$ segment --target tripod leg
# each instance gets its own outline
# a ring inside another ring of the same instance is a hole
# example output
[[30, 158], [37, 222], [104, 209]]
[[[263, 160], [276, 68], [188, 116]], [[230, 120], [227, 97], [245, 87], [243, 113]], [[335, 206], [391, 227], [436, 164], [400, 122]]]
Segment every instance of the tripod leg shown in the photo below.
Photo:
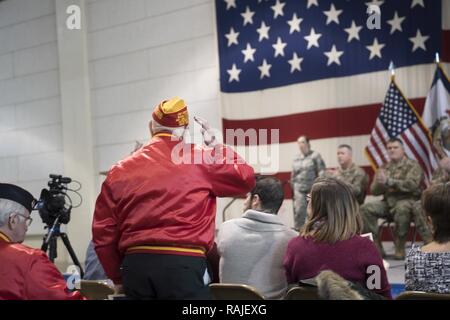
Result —
[[49, 242], [49, 257], [50, 261], [54, 262], [54, 261], [57, 257], [57, 238], [54, 236], [53, 235]]
[[66, 233], [60, 233], [61, 238], [68, 251], [71, 258], [75, 265], [79, 267], [81, 279], [82, 277], [83, 279], [84, 273], [83, 269], [71, 245], [68, 237]]
[[45, 235], [43, 239], [43, 242], [41, 248], [42, 251], [47, 252], [48, 247], [48, 243], [46, 241], [47, 235]]

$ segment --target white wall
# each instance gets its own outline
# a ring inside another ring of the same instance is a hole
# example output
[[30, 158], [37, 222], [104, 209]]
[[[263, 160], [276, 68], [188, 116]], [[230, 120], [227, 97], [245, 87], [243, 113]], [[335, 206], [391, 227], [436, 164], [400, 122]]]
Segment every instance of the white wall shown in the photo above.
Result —
[[[87, 39], [91, 109], [93, 127], [95, 184], [97, 195], [104, 177], [98, 172], [106, 171], [115, 163], [130, 153], [135, 145], [135, 141], [148, 142], [149, 136], [147, 124], [154, 106], [164, 99], [175, 96], [183, 97], [189, 106], [191, 124], [195, 115], [208, 119], [213, 127], [221, 129], [217, 45], [215, 37], [214, 0], [87, 0], [85, 6]], [[0, 181], [15, 183], [31, 191], [37, 197], [41, 189], [46, 186], [49, 173], [64, 173], [64, 167], [61, 91], [55, 11], [55, 0], [8, 0], [0, 4], [0, 99]], [[69, 226], [68, 232], [71, 239], [87, 235], [84, 224]], [[292, 204], [288, 200], [279, 214], [287, 224], [292, 225]], [[237, 201], [227, 212], [227, 218], [240, 216], [243, 202]], [[221, 223], [223, 208], [230, 199], [219, 199], [216, 222]], [[27, 237], [27, 243], [35, 247], [41, 244], [41, 236]], [[61, 251], [59, 264], [64, 270], [68, 257], [59, 244]], [[42, 233], [42, 224], [36, 223], [40, 220], [36, 215], [32, 234]], [[78, 248], [77, 255], [84, 262], [84, 251]], [[199, 132], [198, 128], [191, 128], [191, 132]]]
[[[208, 119], [214, 127], [221, 128], [217, 47], [215, 35], [214, 0], [86, 0], [85, 7], [87, 38], [91, 109], [93, 126], [94, 158], [95, 173], [106, 171], [119, 160], [130, 153], [136, 141], [147, 142], [149, 137], [147, 124], [154, 106], [162, 100], [175, 96], [183, 97], [189, 106], [191, 124], [195, 115]], [[0, 3], [0, 181], [17, 184], [29, 190], [38, 198], [41, 189], [46, 187], [49, 173], [64, 173], [63, 132], [62, 121], [61, 90], [55, 9], [55, 0], [8, 0]], [[26, 243], [38, 248], [41, 243], [42, 225], [38, 216], [34, 214], [35, 218]], [[80, 226], [70, 227], [68, 232], [71, 239], [87, 232]], [[59, 244], [61, 253], [58, 263], [63, 269], [68, 257]], [[97, 175], [97, 194], [104, 176]], [[84, 260], [84, 253], [77, 250], [79, 260]]]
[[[99, 0], [88, 2], [89, 56], [91, 80], [91, 92], [95, 147], [96, 168], [99, 172], [106, 171], [116, 162], [127, 155], [133, 150], [136, 140], [144, 143], [149, 140], [148, 123], [154, 106], [164, 99], [176, 96], [184, 98], [189, 107], [191, 125], [195, 114], [209, 120], [213, 127], [221, 129], [217, 45], [215, 37], [215, 17], [213, 0]], [[218, 201], [218, 222], [221, 222], [221, 214], [224, 201]], [[197, 134], [195, 141], [199, 141], [198, 137], [199, 129], [191, 127], [191, 134]], [[98, 182], [98, 191], [104, 178], [100, 176]]]
[[[63, 173], [63, 156], [61, 132], [61, 122], [56, 35], [54, 0], [40, 0], [36, 1], [22, 0], [0, 2], [0, 166], [0, 181], [14, 183], [24, 187], [38, 197], [42, 188], [46, 187], [49, 172]], [[35, 221], [30, 229], [30, 234], [43, 234], [43, 227], [37, 214], [33, 214]]]
[[219, 79], [214, 31], [214, 9], [212, 0], [97, 0], [88, 4], [89, 56], [91, 79], [91, 95], [94, 121], [96, 162], [98, 171], [106, 171], [113, 164], [131, 152], [137, 140], [144, 142], [149, 140], [148, 123], [154, 106], [164, 99], [176, 96], [183, 97], [188, 104], [192, 123], [192, 115], [199, 115], [209, 119], [215, 127], [220, 127], [219, 102]]

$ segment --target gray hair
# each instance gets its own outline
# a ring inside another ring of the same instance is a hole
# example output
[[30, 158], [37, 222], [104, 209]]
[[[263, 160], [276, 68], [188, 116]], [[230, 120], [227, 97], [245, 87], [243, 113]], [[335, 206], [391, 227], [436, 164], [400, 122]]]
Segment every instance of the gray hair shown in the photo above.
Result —
[[7, 222], [10, 215], [14, 213], [18, 213], [26, 216], [28, 212], [28, 211], [25, 207], [18, 203], [14, 201], [7, 199], [0, 198], [0, 227], [4, 226]]
[[151, 127], [154, 135], [155, 134], [159, 132], [169, 132], [174, 135], [178, 137], [183, 137], [186, 129], [187, 129], [187, 125], [186, 127], [176, 127], [176, 128], [164, 126], [153, 120], [151, 122]]

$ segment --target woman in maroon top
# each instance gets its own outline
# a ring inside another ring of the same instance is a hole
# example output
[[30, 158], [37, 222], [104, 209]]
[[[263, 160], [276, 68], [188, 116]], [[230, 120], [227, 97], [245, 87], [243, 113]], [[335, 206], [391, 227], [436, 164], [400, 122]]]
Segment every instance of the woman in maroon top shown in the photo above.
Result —
[[318, 178], [312, 188], [307, 208], [308, 218], [298, 237], [291, 240], [287, 249], [284, 261], [285, 270], [288, 283], [297, 283], [301, 280], [312, 278], [318, 275], [322, 270], [332, 270], [347, 280], [361, 284], [365, 288], [372, 290], [377, 293], [391, 299], [390, 287], [381, 257], [372, 241], [359, 235], [362, 229], [362, 221], [360, 217], [358, 204], [349, 185], [334, 178]]

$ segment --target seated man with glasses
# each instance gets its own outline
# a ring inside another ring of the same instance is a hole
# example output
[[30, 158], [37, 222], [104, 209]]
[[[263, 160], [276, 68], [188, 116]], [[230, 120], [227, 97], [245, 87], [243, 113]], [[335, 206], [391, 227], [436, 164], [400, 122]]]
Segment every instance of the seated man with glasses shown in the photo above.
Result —
[[6, 299], [11, 300], [36, 300], [41, 299], [50, 300], [83, 299], [79, 292], [70, 292], [61, 274], [56, 268], [43, 251], [31, 248], [21, 244], [24, 240], [28, 227], [32, 222], [30, 215], [36, 201], [29, 192], [15, 185], [0, 183], [0, 300]]

